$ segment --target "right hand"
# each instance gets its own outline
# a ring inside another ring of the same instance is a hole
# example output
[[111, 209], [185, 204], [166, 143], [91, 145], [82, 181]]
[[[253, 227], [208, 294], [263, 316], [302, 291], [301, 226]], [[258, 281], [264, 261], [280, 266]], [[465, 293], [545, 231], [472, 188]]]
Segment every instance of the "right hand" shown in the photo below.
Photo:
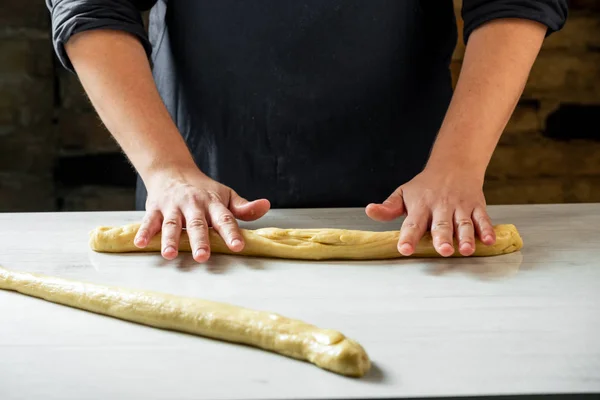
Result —
[[243, 250], [244, 242], [236, 219], [247, 221], [255, 220], [266, 214], [270, 207], [269, 200], [261, 199], [250, 202], [238, 195], [234, 190], [211, 179], [196, 168], [190, 168], [186, 170], [168, 170], [154, 173], [146, 184], [148, 191], [145, 216], [134, 240], [136, 246], [142, 248], [146, 247], [153, 236], [161, 231], [161, 253], [164, 258], [170, 260], [177, 256], [181, 232], [184, 226], [189, 237], [194, 261], [204, 262], [210, 258], [210, 247], [208, 227], [211, 226], [220, 235], [230, 250], [237, 252]]

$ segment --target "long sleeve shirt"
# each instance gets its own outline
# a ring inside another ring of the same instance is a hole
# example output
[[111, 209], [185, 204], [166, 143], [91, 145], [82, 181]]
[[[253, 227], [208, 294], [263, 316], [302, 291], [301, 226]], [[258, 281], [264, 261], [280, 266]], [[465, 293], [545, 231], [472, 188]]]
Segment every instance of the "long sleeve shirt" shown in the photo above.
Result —
[[[201, 171], [250, 199], [267, 197], [274, 207], [354, 207], [384, 200], [393, 190], [419, 173], [425, 164], [453, 93], [449, 65], [457, 40], [457, 28], [452, 0], [222, 0], [218, 1], [148, 0], [45, 0], [52, 17], [52, 37], [57, 56], [66, 69], [74, 70], [63, 46], [73, 34], [92, 29], [113, 29], [129, 32], [137, 37], [148, 55], [159, 92]], [[562, 28], [567, 18], [567, 0], [463, 0], [464, 40], [478, 27], [497, 18], [523, 18], [545, 24], [548, 35]], [[146, 192], [143, 183], [138, 179], [137, 208], [144, 208]], [[148, 35], [144, 29], [140, 11], [151, 9]]]

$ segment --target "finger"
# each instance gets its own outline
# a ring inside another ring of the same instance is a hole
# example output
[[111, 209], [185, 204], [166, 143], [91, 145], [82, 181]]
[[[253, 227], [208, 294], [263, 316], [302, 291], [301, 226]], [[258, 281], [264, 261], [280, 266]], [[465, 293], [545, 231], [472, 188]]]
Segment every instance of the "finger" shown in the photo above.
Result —
[[137, 247], [142, 248], [146, 247], [150, 241], [155, 235], [159, 233], [161, 229], [162, 215], [159, 210], [152, 210], [147, 212], [146, 212], [145, 216], [136, 235], [134, 239], [134, 243]]
[[420, 240], [426, 231], [429, 218], [429, 210], [422, 208], [408, 215], [405, 219], [402, 225], [398, 245], [398, 249], [401, 254], [407, 256], [413, 254]]
[[441, 255], [445, 257], [451, 256], [454, 252], [453, 239], [453, 232], [454, 232], [452, 219], [453, 215], [453, 210], [445, 205], [435, 207], [432, 214], [431, 233], [435, 250]]
[[372, 203], [367, 206], [365, 210], [367, 216], [376, 221], [390, 221], [403, 215], [405, 211], [404, 202], [401, 188], [399, 188], [391, 194], [382, 204]]
[[163, 257], [169, 260], [173, 259], [177, 256], [182, 227], [182, 216], [180, 210], [172, 210], [165, 214], [165, 217], [162, 224], [162, 240], [161, 244]]
[[474, 225], [471, 217], [472, 211], [464, 208], [460, 208], [455, 211], [454, 219], [455, 233], [458, 243], [459, 253], [464, 256], [471, 256], [475, 250], [475, 238]]
[[188, 235], [193, 256], [193, 259], [198, 262], [204, 262], [208, 260], [210, 256], [210, 246], [208, 224], [204, 215], [196, 206], [188, 211], [184, 212], [187, 236]]
[[484, 207], [478, 207], [474, 209], [473, 214], [472, 220], [474, 221], [475, 228], [477, 235], [483, 243], [487, 245], [491, 245], [495, 243], [496, 237], [494, 229], [490, 218], [487, 212]]
[[266, 199], [259, 199], [251, 202], [240, 196], [235, 191], [231, 190], [230, 207], [231, 212], [235, 218], [245, 221], [250, 221], [258, 219], [265, 215], [270, 208], [270, 202]]
[[243, 238], [242, 236], [236, 219], [228, 208], [224, 206], [221, 202], [214, 201], [209, 204], [209, 213], [213, 228], [216, 230], [223, 239], [230, 250], [235, 251], [241, 251], [244, 246]]

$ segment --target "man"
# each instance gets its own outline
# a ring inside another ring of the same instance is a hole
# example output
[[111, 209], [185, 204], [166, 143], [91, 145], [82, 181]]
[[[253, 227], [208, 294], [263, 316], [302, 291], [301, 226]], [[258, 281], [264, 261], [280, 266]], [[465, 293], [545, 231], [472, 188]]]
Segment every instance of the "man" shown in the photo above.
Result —
[[[256, 220], [273, 207], [324, 207], [365, 206], [368, 217], [385, 222], [406, 214], [397, 248], [404, 255], [411, 255], [423, 234], [430, 228], [437, 252], [446, 257], [457, 251], [466, 256], [473, 254], [476, 236], [488, 245], [496, 241], [482, 190], [485, 171], [501, 134], [521, 94], [531, 68], [545, 37], [563, 27], [567, 16], [567, 0], [464, 0], [462, 10], [466, 51], [458, 85], [452, 92], [449, 64], [457, 39], [452, 0], [320, 0], [292, 1], [268, 0], [170, 1], [116, 0], [46, 0], [51, 13], [54, 46], [63, 65], [78, 75], [94, 107], [139, 174], [137, 206], [147, 211], [135, 244], [142, 247], [162, 229], [162, 255], [169, 260], [175, 258], [182, 226], [188, 229], [195, 261], [205, 262], [210, 255], [207, 226], [213, 225], [232, 250], [239, 251], [244, 245], [236, 220]], [[149, 37], [144, 32], [140, 11], [151, 9]], [[458, 250], [453, 247], [453, 237], [458, 238]]]

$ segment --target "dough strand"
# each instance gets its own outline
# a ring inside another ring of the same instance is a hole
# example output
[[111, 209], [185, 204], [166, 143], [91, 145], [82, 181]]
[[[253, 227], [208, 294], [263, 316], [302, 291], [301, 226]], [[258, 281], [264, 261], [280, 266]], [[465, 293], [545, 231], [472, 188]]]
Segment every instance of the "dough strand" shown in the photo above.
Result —
[[[295, 229], [265, 228], [253, 230], [240, 229], [246, 245], [240, 253], [231, 251], [217, 232], [210, 227], [209, 238], [212, 253], [233, 254], [237, 255], [292, 259], [316, 260], [339, 259], [364, 260], [389, 259], [405, 257], [397, 249], [400, 231], [391, 231], [379, 232], [338, 229]], [[89, 245], [94, 251], [119, 253], [128, 252], [161, 252], [161, 233], [154, 236], [146, 248], [138, 248], [133, 241], [141, 224], [134, 223], [128, 225], [112, 227], [98, 227], [90, 232]], [[493, 256], [515, 252], [522, 248], [523, 241], [515, 225], [503, 224], [494, 226], [496, 237], [496, 243], [488, 246], [476, 239], [474, 256]], [[431, 233], [427, 232], [418, 244], [416, 250], [410, 257], [442, 257], [434, 248]], [[183, 229], [178, 251], [190, 252], [191, 248], [187, 232]], [[457, 249], [451, 257], [463, 257]], [[455, 238], [455, 249], [459, 248]]]
[[367, 373], [371, 365], [369, 358], [362, 346], [339, 332], [318, 327], [273, 313], [248, 309], [228, 304], [155, 292], [121, 288], [75, 281], [31, 273], [11, 271], [0, 267], [0, 289], [15, 291], [52, 302], [158, 328], [183, 332], [224, 341], [248, 345], [314, 364], [320, 368], [351, 377], [360, 377]]

